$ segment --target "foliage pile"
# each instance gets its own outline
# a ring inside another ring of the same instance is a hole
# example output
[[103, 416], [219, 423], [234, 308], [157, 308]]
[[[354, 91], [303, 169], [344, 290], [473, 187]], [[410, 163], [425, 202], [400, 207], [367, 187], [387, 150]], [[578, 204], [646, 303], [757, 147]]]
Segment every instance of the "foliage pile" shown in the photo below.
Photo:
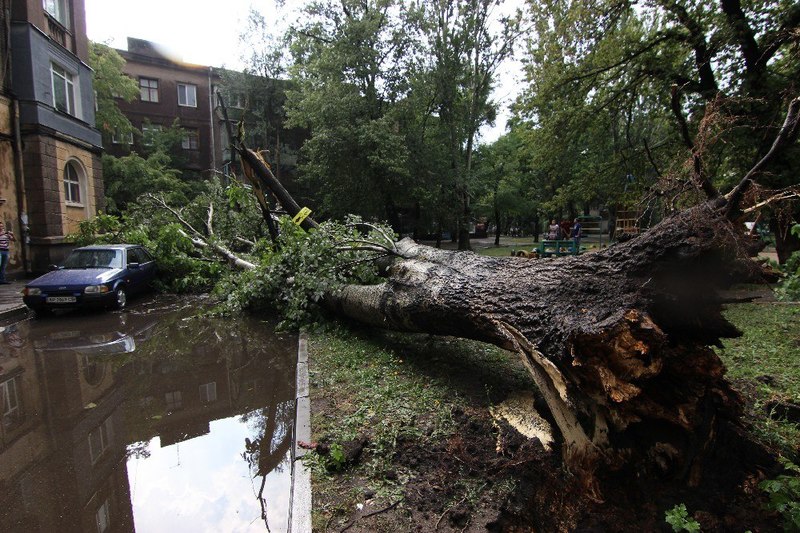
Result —
[[[377, 281], [374, 259], [382, 254], [380, 249], [360, 247], [364, 242], [383, 243], [390, 248], [395, 237], [390, 228], [364, 223], [359, 217], [348, 217], [345, 222], [325, 221], [317, 231], [305, 232], [288, 217], [280, 218], [280, 236], [275, 244], [268, 238], [266, 225], [254, 196], [247, 187], [235, 182], [225, 185], [216, 179], [203, 185], [203, 191], [182, 208], [164, 209], [165, 196], [146, 195], [122, 216], [103, 214], [81, 223], [78, 232], [70, 237], [77, 246], [99, 243], [134, 243], [143, 245], [154, 254], [160, 269], [159, 288], [172, 292], [214, 291], [224, 303], [224, 309], [230, 312], [246, 309], [271, 310], [279, 314], [287, 327], [313, 322], [323, 295], [346, 283], [371, 283]], [[220, 244], [257, 266], [248, 271], [233, 271], [225, 265], [224, 259], [194, 244], [187, 230], [187, 224], [194, 228], [205, 228], [204, 240]]]
[[225, 296], [225, 305], [228, 310], [255, 309], [266, 309], [278, 312], [283, 319], [282, 326], [293, 327], [313, 322], [319, 310], [318, 304], [324, 295], [347, 283], [370, 283], [379, 281], [373, 261], [374, 254], [365, 253], [352, 244], [364, 240], [386, 240], [385, 235], [392, 235], [391, 229], [374, 227], [365, 236], [361, 231], [365, 226], [359, 218], [349, 217], [345, 223], [331, 221], [321, 224], [318, 230], [304, 231], [287, 216], [280, 219], [280, 236], [275, 244], [264, 238], [259, 240], [250, 255], [255, 259], [257, 265], [255, 269], [229, 276], [216, 288], [216, 293]]

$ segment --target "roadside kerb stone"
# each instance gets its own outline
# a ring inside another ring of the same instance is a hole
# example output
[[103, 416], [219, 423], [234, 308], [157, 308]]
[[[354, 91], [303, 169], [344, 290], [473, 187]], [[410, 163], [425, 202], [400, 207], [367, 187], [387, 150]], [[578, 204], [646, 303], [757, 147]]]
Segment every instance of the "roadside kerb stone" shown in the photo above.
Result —
[[310, 471], [301, 460], [308, 450], [297, 445], [299, 441], [310, 442], [311, 435], [309, 387], [308, 360], [308, 337], [306, 332], [301, 332], [298, 342], [298, 351], [296, 375], [296, 411], [294, 443], [292, 451], [292, 484], [290, 502], [290, 533], [305, 533], [311, 531], [311, 510], [312, 506], [311, 479]]

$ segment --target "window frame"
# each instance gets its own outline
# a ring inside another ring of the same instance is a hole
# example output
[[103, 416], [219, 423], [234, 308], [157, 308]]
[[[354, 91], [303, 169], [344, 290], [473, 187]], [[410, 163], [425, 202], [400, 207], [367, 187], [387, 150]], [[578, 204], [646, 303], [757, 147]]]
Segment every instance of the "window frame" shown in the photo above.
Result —
[[[83, 207], [82, 198], [83, 194], [81, 178], [82, 174], [81, 170], [72, 159], [65, 164], [63, 172], [63, 184], [65, 203], [70, 206]], [[75, 174], [74, 179], [67, 179], [72, 177], [68, 175], [68, 169], [72, 169]], [[74, 197], [77, 190], [77, 199]]]
[[49, 15], [57, 22], [69, 30], [69, 9], [68, 0], [44, 0], [42, 2], [44, 11]]
[[199, 394], [201, 402], [206, 403], [212, 403], [217, 401], [217, 393], [216, 380], [211, 382], [202, 384], [199, 387]]
[[163, 126], [159, 124], [148, 123], [150, 124], [142, 124], [141, 130], [142, 134], [142, 146], [152, 146], [155, 144], [152, 142], [147, 142], [148, 137], [155, 134], [163, 131]]
[[112, 144], [122, 144], [133, 145], [133, 134], [130, 130], [126, 135], [120, 135], [118, 131], [114, 130], [111, 135]]
[[[110, 416], [88, 433], [87, 437], [89, 445], [89, 450], [91, 462], [94, 465], [104, 456], [106, 451], [111, 447], [111, 443], [114, 435], [111, 418]], [[95, 447], [93, 443], [93, 435], [100, 449], [95, 450]]]
[[19, 386], [17, 382], [17, 376], [0, 382], [0, 407], [2, 407], [2, 413], [0, 413], [0, 419], [4, 428], [8, 429], [14, 425], [14, 420], [20, 418], [22, 413], [22, 402], [20, 401]]
[[[177, 83], [177, 91], [178, 105], [182, 107], [189, 107], [196, 108], [198, 107], [197, 102], [198, 102], [197, 93], [197, 85], [192, 84], [188, 83]], [[191, 87], [192, 89], [193, 103], [189, 102], [188, 94], [187, 90]], [[185, 101], [183, 104], [181, 101], [182, 97], [181, 92], [181, 88], [185, 89], [184, 90], [183, 98]]]
[[[149, 78], [141, 76], [138, 79], [140, 94], [140, 102], [158, 103], [160, 102], [159, 87], [159, 80], [154, 78]], [[144, 99], [144, 91], [147, 91], [148, 98]], [[146, 85], [142, 82], [151, 82], [155, 84], [154, 86], [149, 83]], [[155, 99], [153, 99], [153, 95], [155, 95]]]
[[[52, 102], [53, 106], [57, 111], [65, 113], [78, 118], [77, 103], [75, 97], [75, 74], [58, 64], [51, 61], [50, 66], [51, 80]], [[64, 101], [62, 105], [64, 109], [59, 108], [60, 103], [57, 99], [56, 82], [59, 77], [59, 87], [63, 82], [63, 87]]]
[[184, 128], [184, 134], [181, 141], [181, 147], [185, 150], [193, 150], [195, 151], [200, 149], [200, 142], [199, 129], [195, 128]]
[[175, 411], [183, 408], [182, 399], [182, 391], [178, 390], [173, 391], [165, 392], [165, 400], [166, 406], [168, 411]]

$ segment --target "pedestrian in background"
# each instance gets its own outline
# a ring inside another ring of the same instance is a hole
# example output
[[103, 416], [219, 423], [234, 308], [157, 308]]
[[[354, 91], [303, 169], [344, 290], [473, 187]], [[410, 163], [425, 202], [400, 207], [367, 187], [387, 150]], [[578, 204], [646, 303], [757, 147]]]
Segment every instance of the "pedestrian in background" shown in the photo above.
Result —
[[575, 245], [575, 250], [579, 252], [580, 250], [580, 246], [582, 226], [578, 218], [575, 217], [571, 232], [571, 237], [573, 238]]
[[10, 243], [16, 240], [13, 231], [6, 231], [4, 222], [0, 221], [0, 284], [6, 284], [10, 283], [5, 278], [5, 271], [9, 261], [9, 253]]

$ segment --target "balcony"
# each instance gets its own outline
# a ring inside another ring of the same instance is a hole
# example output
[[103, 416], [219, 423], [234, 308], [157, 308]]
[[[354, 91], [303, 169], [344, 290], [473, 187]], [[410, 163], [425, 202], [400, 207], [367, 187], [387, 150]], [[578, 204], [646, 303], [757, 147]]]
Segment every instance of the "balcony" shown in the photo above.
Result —
[[72, 39], [72, 35], [67, 28], [46, 11], [45, 16], [47, 23], [47, 32], [49, 37], [63, 47], [71, 50]]

